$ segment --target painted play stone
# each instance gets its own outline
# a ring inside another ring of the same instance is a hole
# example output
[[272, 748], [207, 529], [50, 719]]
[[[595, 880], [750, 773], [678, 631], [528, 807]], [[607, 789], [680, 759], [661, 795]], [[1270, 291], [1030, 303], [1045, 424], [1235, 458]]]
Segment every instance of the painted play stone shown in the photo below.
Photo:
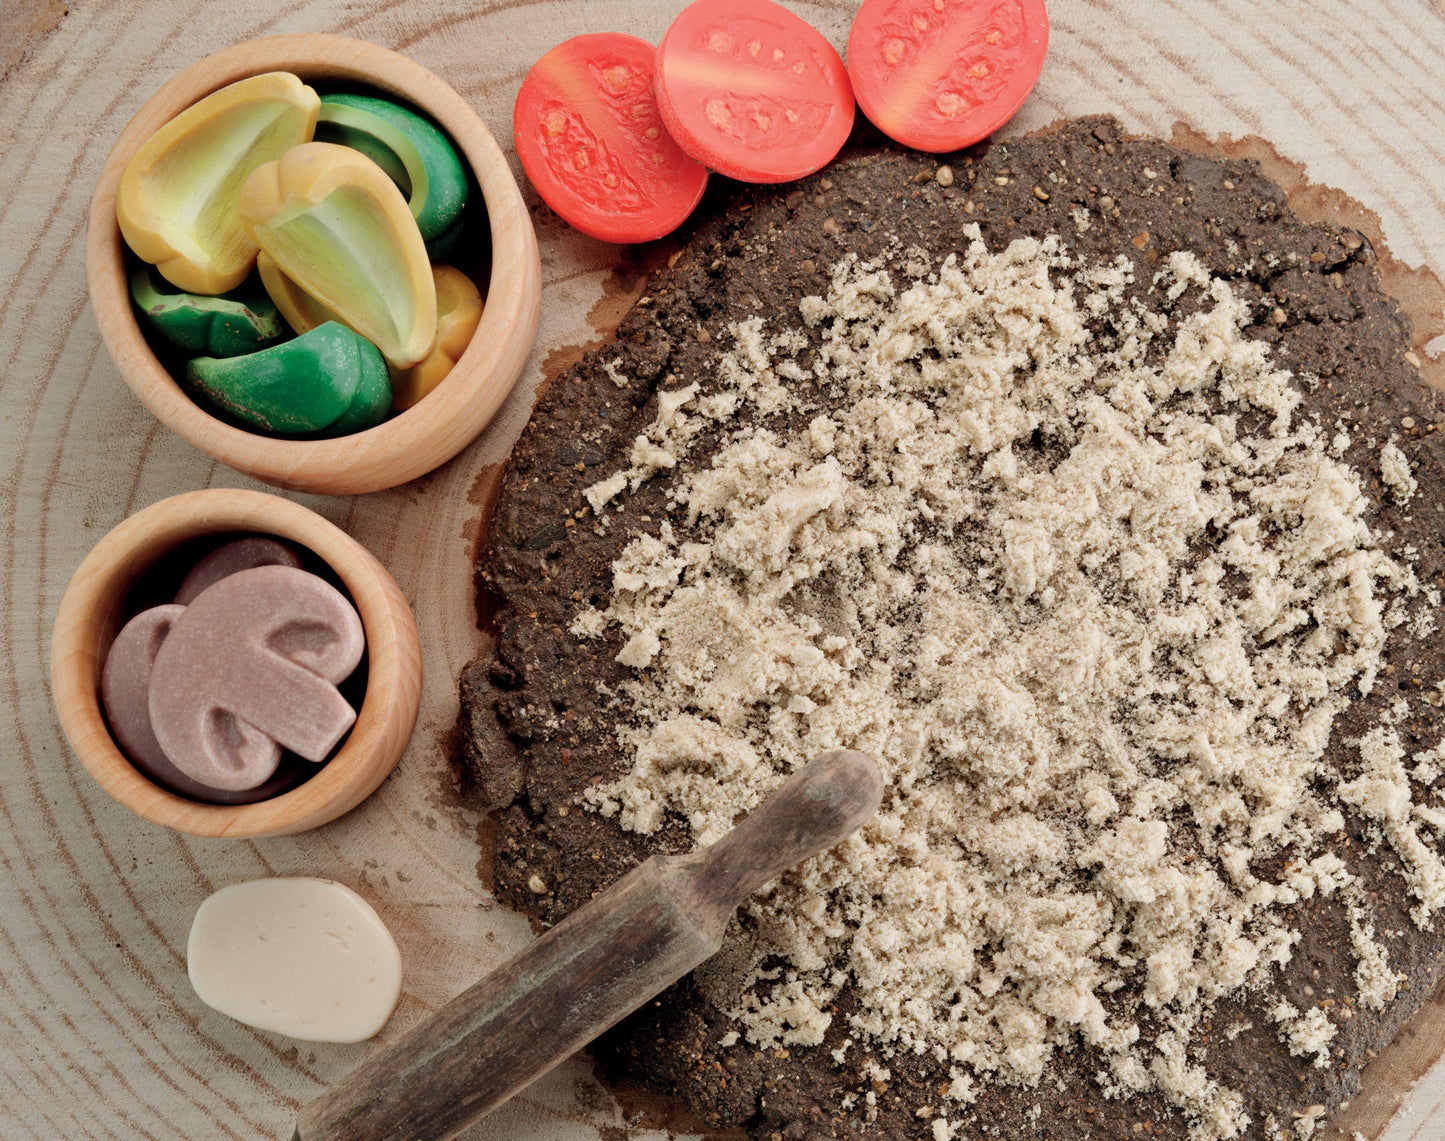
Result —
[[335, 687], [355, 670], [365, 649], [362, 620], [346, 597], [320, 577], [286, 566], [270, 565], [239, 571], [207, 588], [178, 616], [155, 657], [147, 695], [151, 724], [164, 754], [184, 773], [208, 786], [223, 789], [249, 789], [270, 777], [280, 757], [276, 745], [321, 764], [355, 722], [356, 712]]
[[125, 166], [117, 193], [115, 215], [129, 248], [178, 289], [197, 294], [221, 294], [237, 288], [250, 273], [257, 249], [237, 214], [237, 198], [248, 175], [258, 166], [275, 160], [313, 136], [319, 104], [317, 93], [290, 72], [272, 72], [243, 79], [210, 94], [169, 121], [145, 142]]
[[313, 142], [292, 148], [280, 159], [256, 168], [243, 186], [237, 208], [241, 224], [260, 249], [299, 288], [379, 348], [391, 365], [403, 369], [423, 359], [431, 349], [436, 335], [436, 299], [430, 264], [423, 238], [400, 190], [377, 164], [357, 150], [329, 143]]
[[399, 412], [413, 406], [437, 387], [446, 377], [466, 350], [481, 320], [484, 305], [477, 287], [467, 276], [451, 266], [433, 265], [433, 274], [437, 296], [438, 323], [436, 340], [432, 350], [422, 361], [408, 369], [395, 374], [392, 379], [392, 409]]
[[192, 387], [216, 405], [246, 423], [281, 434], [344, 434], [377, 424], [390, 408], [391, 388], [386, 363], [376, 347], [344, 325], [330, 321], [294, 339], [247, 356], [225, 358], [197, 357], [188, 363], [187, 379]]
[[225, 295], [215, 296], [174, 291], [150, 265], [138, 264], [131, 271], [129, 282], [131, 297], [143, 322], [181, 352], [221, 357], [244, 355], [264, 349], [290, 337], [277, 306], [263, 289], [251, 282]]
[[428, 119], [396, 103], [372, 96], [338, 93], [322, 97], [315, 136], [316, 140], [355, 148], [378, 164], [405, 195], [422, 237], [431, 241], [458, 223], [470, 196], [466, 166], [444, 133]]
[[276, 540], [262, 536], [250, 536], [224, 544], [201, 558], [186, 575], [177, 591], [175, 602], [182, 606], [187, 605], [206, 589], [229, 575], [260, 566], [279, 565], [302, 570], [302, 563], [298, 555], [288, 546]]
[[306, 1041], [346, 1043], [369, 1039], [384, 1026], [399, 1000], [401, 981], [401, 957], [391, 933], [369, 903], [350, 888], [330, 880], [306, 877], [279, 877], [225, 886], [200, 904], [188, 938], [187, 968], [196, 995], [210, 1007], [247, 1025]]
[[152, 607], [131, 619], [117, 635], [107, 655], [102, 675], [101, 691], [108, 724], [127, 759], [148, 778], [172, 793], [203, 803], [236, 805], [252, 803], [278, 795], [297, 784], [303, 774], [297, 762], [283, 760], [270, 776], [250, 789], [226, 790], [213, 788], [189, 777], [168, 759], [156, 738], [149, 715], [148, 696], [150, 677], [156, 654], [176, 619], [185, 611], [183, 604]]

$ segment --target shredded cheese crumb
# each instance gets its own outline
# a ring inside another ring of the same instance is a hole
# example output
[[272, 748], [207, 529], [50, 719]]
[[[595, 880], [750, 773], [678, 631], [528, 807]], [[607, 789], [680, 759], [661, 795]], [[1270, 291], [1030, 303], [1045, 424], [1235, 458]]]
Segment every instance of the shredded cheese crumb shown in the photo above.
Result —
[[1354, 977], [1362, 1005], [1370, 1009], [1379, 1010], [1397, 994], [1399, 986], [1406, 976], [1391, 970], [1386, 951], [1376, 940], [1374, 926], [1368, 921], [1365, 911], [1358, 900], [1351, 900], [1348, 910], [1352, 948], [1356, 959]]
[[627, 472], [619, 472], [586, 488], [583, 493], [595, 515], [600, 515], [604, 507], [627, 487]]
[[1381, 480], [1389, 490], [1392, 499], [1397, 503], [1402, 505], [1409, 501], [1416, 493], [1418, 484], [1412, 473], [1412, 468], [1410, 462], [1401, 449], [1393, 441], [1386, 444], [1380, 451]]
[[630, 383], [629, 378], [619, 370], [623, 362], [621, 357], [603, 363], [602, 367], [604, 372], [615, 386], [626, 389]]
[[606, 616], [603, 612], [590, 607], [577, 613], [568, 628], [570, 633], [580, 638], [595, 639], [602, 637], [606, 627]]
[[[815, 341], [754, 318], [734, 324], [713, 393], [691, 385], [664, 400], [630, 467], [587, 491], [593, 507], [667, 469], [673, 521], [632, 539], [615, 562], [605, 621], [620, 629], [629, 666], [618, 736], [634, 758], [630, 774], [587, 793], [592, 807], [645, 834], [675, 814], [707, 845], [818, 751], [852, 746], [878, 757], [889, 779], [884, 807], [855, 837], [778, 880], [743, 909], [758, 949], [731, 1014], [757, 1045], [821, 1043], [845, 982], [859, 999], [846, 1027], [875, 1073], [895, 1050], [925, 1053], [951, 1066], [950, 1100], [971, 1102], [978, 1076], [1036, 1084], [1056, 1050], [1095, 1050], [1100, 1087], [1115, 1097], [1155, 1089], [1189, 1116], [1196, 1139], [1235, 1138], [1249, 1125], [1239, 1094], [1218, 1084], [1191, 1055], [1190, 1036], [1220, 997], [1264, 980], [1299, 940], [1282, 909], [1305, 896], [1348, 889], [1353, 877], [1327, 847], [1349, 808], [1379, 823], [1405, 864], [1421, 923], [1445, 902], [1445, 864], [1421, 841], [1398, 742], [1388, 726], [1359, 743], [1362, 772], [1330, 794], [1321, 762], [1336, 717], [1374, 682], [1387, 634], [1420, 584], [1377, 546], [1359, 476], [1337, 456], [1338, 434], [1297, 415], [1301, 396], [1262, 344], [1244, 337], [1248, 306], [1189, 253], [1171, 254], [1156, 280], [1163, 309], [1123, 300], [1133, 266], [1074, 264], [1058, 239], [1019, 239], [995, 254], [970, 225], [967, 250], [920, 278], [846, 257], [799, 310]], [[1394, 979], [1363, 913], [1351, 925], [1364, 1001], [1383, 1001]], [[1292, 1050], [1326, 1064], [1334, 1027], [1322, 1011], [1276, 1013]], [[681, 463], [706, 423], [723, 441], [707, 466]], [[1284, 853], [1286, 871], [1272, 883], [1259, 868]], [[1171, 1028], [1141, 1040], [1142, 1018]], [[802, 376], [834, 396], [810, 401]]]
[[1330, 1056], [1328, 1045], [1338, 1030], [1319, 1006], [1312, 1007], [1302, 1015], [1292, 1004], [1284, 1002], [1277, 1005], [1272, 1013], [1272, 1017], [1281, 1027], [1281, 1038], [1288, 1044], [1291, 1054], [1295, 1056], [1314, 1054], [1314, 1068], [1328, 1068]]

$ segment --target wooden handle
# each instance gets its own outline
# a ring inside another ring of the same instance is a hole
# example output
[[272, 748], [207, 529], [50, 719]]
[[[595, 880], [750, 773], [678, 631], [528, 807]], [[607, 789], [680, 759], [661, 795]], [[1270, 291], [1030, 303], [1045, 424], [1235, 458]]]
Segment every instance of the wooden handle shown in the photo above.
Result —
[[303, 1111], [293, 1141], [444, 1141], [499, 1105], [716, 952], [729, 918], [741, 900], [791, 865], [841, 841], [874, 812], [881, 798], [882, 780], [875, 764], [861, 753], [842, 751], [821, 755], [797, 773], [721, 841], [700, 853], [648, 860], [455, 999], [395, 1045], [373, 1057]]
[[876, 811], [882, 797], [883, 779], [875, 762], [861, 751], [839, 750], [819, 755], [791, 777], [723, 838], [708, 848], [681, 859], [692, 864], [698, 906], [724, 910], [723, 923], [746, 898], [791, 867], [843, 841]]

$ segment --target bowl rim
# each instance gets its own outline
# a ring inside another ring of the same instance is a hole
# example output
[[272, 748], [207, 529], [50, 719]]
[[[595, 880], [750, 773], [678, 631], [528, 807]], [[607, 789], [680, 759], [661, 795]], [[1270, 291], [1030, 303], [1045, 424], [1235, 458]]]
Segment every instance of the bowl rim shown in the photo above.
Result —
[[[361, 544], [326, 519], [296, 502], [263, 492], [240, 489], [206, 489], [168, 497], [126, 518], [96, 544], [74, 572], [57, 612], [51, 647], [51, 692], [62, 730], [79, 760], [111, 798], [146, 820], [192, 835], [235, 838], [293, 834], [340, 817], [371, 794], [397, 765], [414, 728], [420, 704], [421, 655], [414, 615], [389, 573]], [[304, 783], [275, 797], [247, 805], [215, 805], [192, 801], [163, 789], [134, 767], [116, 742], [105, 719], [100, 694], [100, 675], [109, 646], [121, 623], [124, 598], [136, 579], [168, 551], [201, 536], [233, 532], [262, 533], [306, 547], [334, 571], [354, 601], [365, 630], [369, 667], [367, 687], [357, 719], [338, 752]]]
[[[357, 494], [394, 486], [426, 474], [457, 454], [482, 432], [513, 388], [531, 352], [540, 319], [541, 259], [528, 211], [503, 152], [474, 110], [452, 87], [418, 63], [369, 41], [323, 33], [301, 33], [251, 40], [222, 49], [184, 68], [148, 97], [112, 145], [91, 200], [86, 241], [87, 285], [101, 338], [128, 387], [163, 424], [201, 450], [233, 468], [279, 487], [330, 494]], [[424, 111], [451, 136], [478, 181], [491, 229], [492, 265], [481, 323], [447, 378], [422, 401], [368, 430], [327, 440], [278, 439], [250, 432], [213, 417], [190, 398], [149, 347], [131, 305], [125, 271], [125, 247], [115, 215], [116, 195], [124, 166], [144, 142], [169, 119], [208, 94], [242, 78], [274, 70], [292, 71], [307, 82], [332, 80], [358, 83], [405, 100]]]

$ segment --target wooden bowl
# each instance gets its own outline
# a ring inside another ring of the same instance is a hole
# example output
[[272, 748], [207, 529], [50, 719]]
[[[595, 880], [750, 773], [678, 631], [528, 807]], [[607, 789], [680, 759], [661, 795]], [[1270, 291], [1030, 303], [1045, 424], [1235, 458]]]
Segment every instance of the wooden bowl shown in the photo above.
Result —
[[[421, 476], [448, 461], [482, 432], [514, 385], [534, 343], [540, 311], [540, 259], [530, 218], [503, 154], [476, 114], [452, 88], [413, 60], [362, 40], [322, 34], [296, 34], [250, 41], [214, 53], [178, 73], [145, 102], [117, 140], [102, 171], [91, 203], [86, 250], [90, 299], [104, 343], [129, 387], [164, 424], [201, 450], [237, 470], [279, 487], [338, 495], [363, 493], [390, 487]], [[192, 400], [161, 363], [143, 336], [129, 297], [122, 240], [115, 214], [116, 193], [124, 166], [143, 143], [168, 120], [209, 93], [245, 77], [276, 70], [292, 71], [308, 82], [337, 81], [361, 84], [400, 97], [424, 111], [450, 135], [476, 175], [491, 225], [492, 265], [482, 320], [463, 356], [438, 388], [413, 407], [366, 431], [326, 441], [280, 439], [249, 432], [212, 416]]]
[[[224, 489], [189, 492], [161, 501], [128, 518], [103, 538], [78, 567], [61, 602], [52, 638], [51, 673], [53, 695], [62, 728], [81, 762], [115, 800], [147, 820], [193, 835], [239, 837], [291, 834], [313, 828], [345, 814], [372, 793], [396, 766], [413, 730], [420, 701], [421, 661], [417, 628], [408, 604], [388, 572], [366, 549], [327, 520], [294, 502], [262, 492]], [[200, 536], [239, 532], [264, 533], [309, 549], [335, 572], [354, 602], [364, 625], [369, 666], [365, 695], [355, 723], [338, 752], [304, 783], [274, 798], [247, 805], [210, 805], [181, 798], [153, 783], [131, 764], [114, 740], [102, 711], [99, 677], [110, 645], [123, 622], [125, 600], [136, 579], [168, 552]]]

